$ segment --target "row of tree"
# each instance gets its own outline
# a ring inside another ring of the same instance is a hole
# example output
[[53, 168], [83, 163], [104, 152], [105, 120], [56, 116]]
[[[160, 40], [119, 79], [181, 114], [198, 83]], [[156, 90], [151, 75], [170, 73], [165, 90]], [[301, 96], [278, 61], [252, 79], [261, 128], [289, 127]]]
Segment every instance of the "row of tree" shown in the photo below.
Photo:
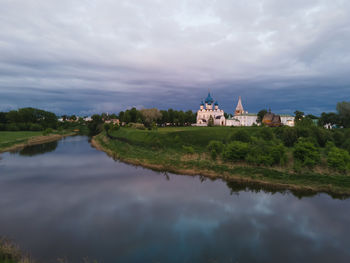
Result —
[[88, 125], [91, 134], [97, 134], [102, 130], [104, 122], [110, 120], [115, 119], [119, 119], [120, 124], [124, 124], [126, 125], [130, 124], [135, 123], [143, 124], [143, 127], [150, 128], [157, 126], [186, 126], [196, 122], [196, 114], [191, 111], [178, 111], [171, 109], [167, 110], [159, 110], [155, 108], [149, 109], [145, 109], [137, 110], [136, 108], [132, 108], [125, 111], [121, 111], [118, 115], [114, 114], [109, 115], [103, 112], [101, 115], [96, 114], [92, 116], [92, 121]]
[[20, 108], [20, 109], [7, 112], [0, 112], [0, 130], [4, 130], [15, 131], [24, 130], [29, 131], [27, 130], [38, 131], [43, 130], [49, 128], [56, 129], [58, 125], [58, 121], [57, 117], [54, 113], [34, 108]]
[[189, 110], [185, 112], [183, 110], [179, 111], [171, 109], [166, 110], [148, 109], [137, 110], [136, 107], [128, 110], [120, 112], [118, 116], [114, 115], [115, 117], [119, 118], [120, 122], [129, 123], [144, 123], [146, 126], [155, 121], [159, 125], [163, 125], [182, 126], [189, 125], [196, 122], [196, 114]]
[[[301, 111], [296, 110], [294, 113], [295, 117], [295, 126], [309, 126], [316, 123], [317, 125], [322, 127], [331, 126], [335, 125], [339, 127], [350, 128], [350, 102], [338, 102], [336, 108], [337, 112], [328, 112], [330, 113], [323, 112], [320, 117], [311, 114], [305, 115], [305, 113]], [[263, 118], [268, 111], [265, 109], [258, 111], [258, 117], [257, 122], [262, 123]]]

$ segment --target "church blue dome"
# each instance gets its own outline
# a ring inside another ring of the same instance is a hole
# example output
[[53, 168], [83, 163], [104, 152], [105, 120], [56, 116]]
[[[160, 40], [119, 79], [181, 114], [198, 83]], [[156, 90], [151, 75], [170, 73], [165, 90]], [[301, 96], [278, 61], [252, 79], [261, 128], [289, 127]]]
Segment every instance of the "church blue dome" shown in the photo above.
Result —
[[209, 92], [208, 95], [206, 99], [205, 98], [205, 103], [210, 104], [212, 104], [214, 101]]
[[218, 102], [216, 100], [214, 104], [216, 106], [218, 106]]
[[202, 100], [200, 105], [203, 106], [204, 106], [204, 104], [203, 100]]

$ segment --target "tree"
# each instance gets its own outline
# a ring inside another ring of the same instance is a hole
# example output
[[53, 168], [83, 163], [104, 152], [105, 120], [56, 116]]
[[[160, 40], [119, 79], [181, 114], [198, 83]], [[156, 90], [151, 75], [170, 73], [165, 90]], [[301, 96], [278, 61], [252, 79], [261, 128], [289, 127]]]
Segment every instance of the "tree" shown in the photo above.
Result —
[[125, 113], [126, 112], [122, 111], [120, 112], [119, 113], [119, 120], [120, 122], [124, 122], [125, 121], [124, 118]]
[[343, 127], [346, 128], [350, 128], [350, 102], [346, 102], [345, 101], [337, 103], [337, 107], [336, 108], [339, 115], [340, 122]]
[[196, 115], [190, 110], [189, 110], [185, 112], [185, 121], [187, 125], [190, 124], [195, 123], [196, 121]]
[[172, 124], [174, 123], [174, 116], [175, 118], [174, 114], [174, 110], [170, 108], [169, 110], [168, 108], [168, 122]]
[[7, 113], [5, 112], [0, 112], [0, 123], [1, 123], [5, 124], [7, 121], [6, 117]]
[[129, 109], [130, 118], [130, 122], [132, 122], [136, 123], [138, 118], [138, 112], [136, 108], [134, 106], [130, 111]]
[[261, 124], [264, 117], [267, 112], [267, 110], [265, 109], [261, 110], [260, 110], [257, 115], [258, 116], [257, 121], [257, 122]]
[[323, 112], [320, 117], [318, 123], [318, 125], [324, 127], [325, 125], [329, 125], [332, 126], [336, 124], [339, 124], [339, 115], [333, 112], [327, 113]]
[[144, 123], [146, 127], [150, 127], [152, 123], [153, 122], [158, 121], [156, 120], [161, 119], [162, 116], [159, 110], [155, 108], [151, 108], [153, 109], [143, 109], [140, 111], [142, 116], [144, 120]]
[[208, 126], [210, 127], [214, 126], [214, 120], [211, 114], [208, 121]]
[[301, 121], [304, 117], [304, 112], [296, 110], [294, 113], [295, 114], [295, 118], [294, 120], [296, 124]]
[[97, 114], [96, 114], [92, 116], [92, 121], [89, 122], [88, 127], [89, 131], [91, 135], [95, 135], [101, 132], [102, 130], [103, 125], [103, 121], [101, 116]]

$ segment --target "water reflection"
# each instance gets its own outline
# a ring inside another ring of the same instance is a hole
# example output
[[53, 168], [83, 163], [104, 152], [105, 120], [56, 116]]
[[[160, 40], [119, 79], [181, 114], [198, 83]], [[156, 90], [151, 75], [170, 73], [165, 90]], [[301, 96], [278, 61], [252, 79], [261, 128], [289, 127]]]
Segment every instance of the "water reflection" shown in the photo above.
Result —
[[26, 156], [33, 156], [42, 154], [54, 151], [57, 147], [58, 143], [57, 141], [52, 141], [54, 142], [50, 142], [42, 144], [36, 145], [28, 146], [24, 148], [19, 151], [19, 155]]
[[337, 200], [323, 194], [301, 200], [289, 193], [276, 191], [274, 194], [256, 189], [248, 189], [239, 184], [227, 183], [220, 181], [202, 180], [198, 177], [163, 174], [113, 161], [103, 153], [91, 148], [84, 137], [76, 137], [60, 141], [56, 150], [48, 155], [39, 155], [29, 158], [18, 155], [4, 154], [0, 171], [0, 211], [7, 211], [0, 214], [0, 235], [6, 235], [14, 239], [22, 246], [31, 251], [34, 257], [46, 262], [53, 262], [58, 256], [68, 258], [74, 263], [86, 256], [104, 262], [348, 262], [350, 255], [348, 247], [350, 240], [350, 234], [348, 213], [350, 206], [349, 200]]

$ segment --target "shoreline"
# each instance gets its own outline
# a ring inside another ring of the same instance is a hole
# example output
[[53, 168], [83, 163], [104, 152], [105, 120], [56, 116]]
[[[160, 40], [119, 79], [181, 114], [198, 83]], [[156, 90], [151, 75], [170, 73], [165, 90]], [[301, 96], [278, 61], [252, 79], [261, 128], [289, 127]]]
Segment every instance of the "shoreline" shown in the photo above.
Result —
[[46, 143], [56, 141], [66, 137], [76, 135], [76, 133], [69, 133], [67, 134], [62, 134], [64, 135], [59, 134], [45, 135], [36, 136], [31, 138], [29, 138], [27, 142], [23, 143], [16, 144], [6, 148], [0, 149], [0, 154], [2, 153], [9, 152], [13, 151], [20, 150], [28, 146], [31, 146]]
[[91, 138], [91, 145], [98, 150], [105, 152], [106, 154], [114, 159], [131, 165], [138, 166], [160, 172], [168, 172], [180, 175], [193, 176], [202, 176], [213, 180], [217, 179], [221, 179], [227, 182], [243, 183], [248, 185], [257, 185], [263, 187], [270, 187], [275, 189], [273, 190], [285, 190], [301, 192], [313, 194], [324, 193], [331, 195], [338, 196], [350, 196], [350, 189], [346, 190], [334, 190], [331, 185], [323, 186], [313, 186], [301, 185], [286, 183], [274, 182], [270, 180], [266, 179], [264, 180], [247, 177], [243, 175], [228, 173], [229, 172], [219, 173], [214, 171], [201, 169], [195, 169], [177, 168], [173, 166], [165, 166], [161, 164], [154, 164], [148, 163], [143, 160], [135, 159], [130, 159], [122, 158], [118, 153], [111, 150], [101, 145], [97, 138], [96, 140], [97, 135]]

